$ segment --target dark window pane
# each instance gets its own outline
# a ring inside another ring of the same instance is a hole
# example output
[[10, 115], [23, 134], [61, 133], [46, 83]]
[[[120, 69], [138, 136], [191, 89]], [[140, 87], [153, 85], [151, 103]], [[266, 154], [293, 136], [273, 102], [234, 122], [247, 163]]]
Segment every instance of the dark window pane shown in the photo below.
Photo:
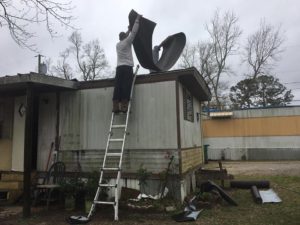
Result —
[[184, 88], [183, 89], [183, 107], [184, 119], [189, 121], [194, 122], [194, 118], [193, 105], [193, 97], [189, 91]]

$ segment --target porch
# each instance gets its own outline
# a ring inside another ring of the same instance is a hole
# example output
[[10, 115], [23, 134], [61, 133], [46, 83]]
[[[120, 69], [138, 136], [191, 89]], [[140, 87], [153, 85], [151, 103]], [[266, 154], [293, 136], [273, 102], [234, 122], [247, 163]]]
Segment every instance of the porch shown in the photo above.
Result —
[[[52, 92], [59, 100], [59, 92], [66, 90], [75, 90], [77, 86], [77, 81], [70, 81], [54, 77], [42, 75], [35, 73], [30, 73], [26, 74], [19, 74], [15, 76], [0, 77], [0, 157], [1, 162], [0, 167], [0, 192], [3, 199], [15, 201], [23, 190], [23, 217], [30, 217], [30, 209], [31, 201], [30, 197], [32, 172], [37, 170], [37, 153], [38, 131], [39, 99], [39, 94]], [[55, 140], [55, 146], [58, 146], [58, 140]], [[59, 117], [58, 109], [56, 107], [57, 115]]]

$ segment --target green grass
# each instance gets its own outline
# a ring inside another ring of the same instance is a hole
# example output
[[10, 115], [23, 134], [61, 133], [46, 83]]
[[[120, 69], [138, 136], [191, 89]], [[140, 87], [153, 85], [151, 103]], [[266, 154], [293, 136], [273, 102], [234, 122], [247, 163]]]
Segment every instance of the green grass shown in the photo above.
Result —
[[[300, 177], [284, 176], [268, 176], [256, 175], [246, 176], [235, 176], [235, 180], [269, 180], [273, 189], [283, 201], [281, 203], [273, 204], [267, 204], [259, 205], [254, 202], [251, 195], [250, 190], [233, 189], [226, 192], [239, 204], [237, 207], [231, 206], [224, 202], [216, 205], [211, 209], [204, 210], [200, 215], [197, 221], [181, 224], [214, 225], [300, 225]], [[124, 224], [129, 225], [141, 224], [162, 225], [172, 225], [177, 223], [171, 219], [171, 214], [148, 212], [140, 212], [135, 210], [127, 211], [121, 210], [120, 222], [113, 222], [113, 210], [109, 207], [110, 211], [105, 213], [98, 209], [97, 214], [89, 224], [92, 225]], [[25, 220], [19, 217], [12, 218], [4, 223], [0, 220], [0, 224], [37, 225], [35, 224], [48, 225], [52, 224], [59, 225], [67, 224], [64, 219], [70, 216], [70, 212], [66, 212], [58, 210], [50, 210], [33, 215], [33, 218]]]
[[216, 224], [229, 225], [254, 225], [296, 225], [300, 224], [300, 177], [276, 176], [236, 176], [235, 179], [246, 180], [257, 180], [262, 179], [271, 181], [271, 187], [279, 196], [282, 200], [282, 203], [272, 204], [265, 204], [259, 205], [254, 202], [251, 195], [250, 190], [242, 190], [238, 189], [229, 191], [228, 192], [240, 206], [236, 207], [229, 206], [224, 203], [222, 206], [217, 206], [210, 210], [205, 210], [195, 224], [203, 224], [212, 225]]

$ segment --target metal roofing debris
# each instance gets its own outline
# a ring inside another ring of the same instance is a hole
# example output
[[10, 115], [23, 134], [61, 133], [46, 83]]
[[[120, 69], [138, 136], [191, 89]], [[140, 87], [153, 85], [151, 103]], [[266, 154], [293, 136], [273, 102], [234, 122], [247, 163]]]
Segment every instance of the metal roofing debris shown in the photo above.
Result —
[[[180, 56], [183, 50], [186, 43], [186, 38], [185, 34], [181, 32], [168, 36], [165, 40], [161, 42], [160, 46], [162, 46], [163, 50], [161, 56], [158, 60], [158, 62], [154, 62], [153, 56], [153, 52], [152, 39], [153, 33], [156, 23], [143, 17], [140, 20], [139, 29], [133, 43], [134, 48], [137, 58], [140, 63], [142, 67], [156, 71], [167, 71], [176, 63]], [[129, 22], [131, 27], [132, 27], [138, 14], [133, 9], [129, 14]]]
[[263, 191], [259, 191], [260, 195], [262, 199], [262, 203], [278, 203], [283, 201], [278, 197], [278, 195], [272, 190], [274, 189], [268, 189], [270, 190]]
[[224, 200], [228, 203], [233, 206], [238, 206], [238, 205], [233, 198], [232, 198], [219, 186], [213, 182], [209, 180], [205, 182], [203, 182], [200, 186], [200, 191], [201, 193], [205, 192], [209, 192], [213, 190], [216, 190]]
[[233, 188], [249, 189], [253, 186], [256, 186], [258, 188], [269, 188], [270, 186], [270, 182], [267, 180], [260, 180], [254, 181], [248, 180], [246, 181], [237, 180], [233, 181], [230, 181], [230, 187]]
[[253, 198], [256, 203], [260, 204], [262, 203], [262, 199], [258, 189], [255, 185], [253, 186], [252, 186], [250, 190]]

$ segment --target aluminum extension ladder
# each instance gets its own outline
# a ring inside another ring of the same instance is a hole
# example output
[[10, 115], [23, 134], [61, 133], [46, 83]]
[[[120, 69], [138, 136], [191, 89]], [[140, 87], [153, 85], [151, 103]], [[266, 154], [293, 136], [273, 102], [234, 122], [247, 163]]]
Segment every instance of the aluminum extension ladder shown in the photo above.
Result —
[[[119, 183], [121, 176], [122, 162], [123, 156], [126, 137], [128, 133], [127, 130], [130, 112], [131, 106], [131, 102], [133, 94], [133, 90], [136, 78], [137, 73], [140, 65], [137, 65], [135, 70], [130, 93], [130, 99], [128, 105], [128, 109], [126, 114], [121, 113], [119, 114], [112, 112], [109, 131], [107, 141], [103, 163], [100, 172], [99, 185], [96, 192], [92, 205], [87, 218], [90, 219], [94, 212], [97, 204], [104, 204], [113, 205], [114, 209], [114, 220], [118, 220], [118, 208], [119, 204], [118, 193]], [[115, 201], [99, 201], [99, 196], [101, 192], [102, 188], [115, 188]], [[110, 184], [104, 183], [104, 173], [108, 171], [115, 172], [117, 173], [116, 182], [115, 184]], [[116, 115], [121, 116], [127, 115], [126, 116], [125, 124], [114, 124], [115, 117]], [[112, 157], [119, 158], [118, 167], [106, 167]], [[123, 138], [112, 138], [113, 134], [113, 130], [117, 129], [123, 129]], [[121, 148], [119, 152], [114, 152], [110, 151], [110, 145], [113, 143], [121, 143]]]

